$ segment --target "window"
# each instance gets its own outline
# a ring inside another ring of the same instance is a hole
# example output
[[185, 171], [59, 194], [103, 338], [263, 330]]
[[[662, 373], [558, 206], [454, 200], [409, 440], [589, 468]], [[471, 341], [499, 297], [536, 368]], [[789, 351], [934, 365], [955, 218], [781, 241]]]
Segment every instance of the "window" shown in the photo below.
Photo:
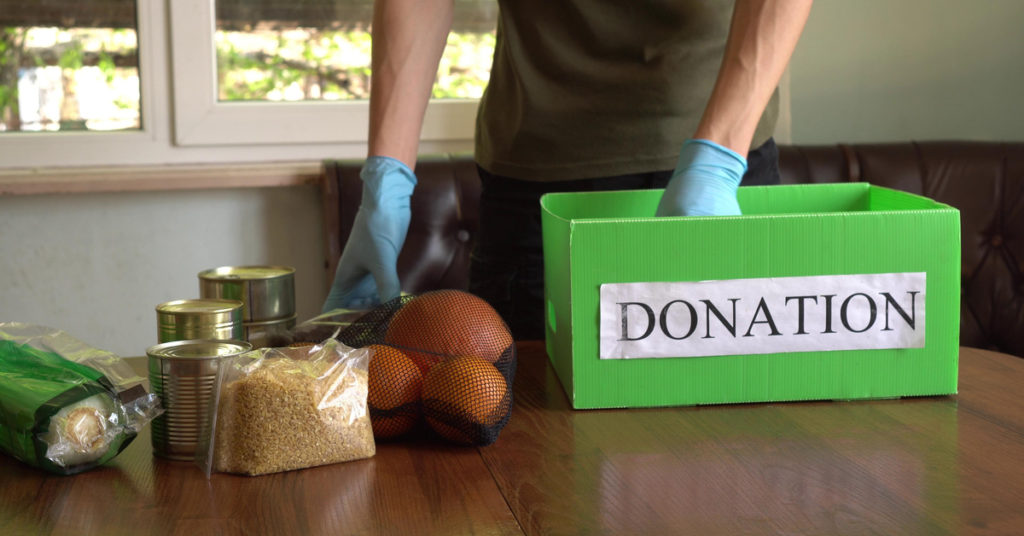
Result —
[[0, 132], [65, 131], [138, 129], [140, 125], [137, 44], [134, 0], [115, 0], [99, 3], [86, 10], [82, 3], [46, 1], [31, 3], [0, 0]]
[[[305, 66], [307, 73], [319, 67], [316, 60], [331, 47], [322, 43], [332, 27], [304, 26], [315, 20], [328, 20], [321, 25], [333, 25], [336, 17], [311, 15], [309, 19], [292, 17], [287, 27], [259, 24], [274, 7], [292, 5], [287, 2], [276, 0], [248, 2], [264, 6], [264, 12], [248, 18], [217, 20], [217, 9], [212, 0], [182, 0], [171, 3], [171, 43], [175, 43], [173, 73], [175, 102], [176, 142], [183, 146], [210, 146], [234, 143], [276, 143], [355, 142], [365, 139], [369, 117], [365, 90], [357, 91], [353, 98], [323, 99], [286, 99], [288, 92], [300, 84], [294, 66]], [[436, 99], [427, 112], [422, 138], [426, 140], [471, 139], [476, 100]], [[244, 78], [246, 69], [233, 69], [231, 58], [232, 43], [237, 55], [262, 64], [263, 69], [252, 71], [272, 82], [259, 100], [228, 98], [238, 92], [235, 83]], [[347, 40], [340, 61], [355, 55], [348, 65], [336, 66], [326, 72], [339, 73], [348, 70], [345, 76], [357, 86], [364, 85], [370, 57], [365, 38], [355, 37]], [[323, 1], [300, 4], [336, 9], [362, 7], [361, 16], [350, 20], [339, 30], [356, 36], [368, 28], [371, 2], [367, 0]], [[231, 13], [230, 7], [240, 0], [217, 0], [221, 13]], [[330, 83], [317, 84], [318, 95], [335, 94]], [[313, 34], [322, 42], [306, 48], [300, 39]], [[259, 44], [267, 42], [267, 34], [276, 35], [268, 49], [259, 50]], [[481, 2], [462, 1], [459, 6], [474, 6]], [[240, 42], [246, 42], [250, 48], [238, 53]], [[283, 72], [288, 75], [281, 81], [273, 78]], [[251, 28], [244, 32], [231, 29], [239, 26]], [[218, 40], [223, 53], [215, 54]]]
[[[13, 117], [0, 134], [0, 167], [17, 168], [316, 160], [328, 157], [360, 157], [364, 154], [368, 120], [369, 28], [372, 0], [178, 0], [37, 0], [30, 3], [0, 0], [0, 27], [18, 34], [2, 42], [27, 47], [44, 61], [21, 58], [17, 84], [0, 78], [0, 96], [18, 93], [18, 110], [7, 109], [5, 117]], [[423, 153], [469, 149], [478, 99], [486, 82], [493, 45], [497, 8], [494, 0], [456, 0], [455, 22], [423, 129]], [[57, 112], [51, 95], [64, 95], [55, 86], [73, 84], [80, 114]]]

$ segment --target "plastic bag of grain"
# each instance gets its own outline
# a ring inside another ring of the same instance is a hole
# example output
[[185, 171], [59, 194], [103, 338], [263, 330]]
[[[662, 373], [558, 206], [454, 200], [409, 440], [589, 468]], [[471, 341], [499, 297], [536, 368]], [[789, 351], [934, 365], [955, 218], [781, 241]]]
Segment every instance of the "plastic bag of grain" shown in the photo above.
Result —
[[370, 350], [350, 348], [331, 338], [319, 344], [280, 348], [263, 348], [240, 355], [221, 367], [220, 387], [213, 426], [211, 456], [201, 464], [206, 470], [251, 475], [259, 475], [367, 458], [375, 455], [375, 446], [367, 405], [367, 372]]

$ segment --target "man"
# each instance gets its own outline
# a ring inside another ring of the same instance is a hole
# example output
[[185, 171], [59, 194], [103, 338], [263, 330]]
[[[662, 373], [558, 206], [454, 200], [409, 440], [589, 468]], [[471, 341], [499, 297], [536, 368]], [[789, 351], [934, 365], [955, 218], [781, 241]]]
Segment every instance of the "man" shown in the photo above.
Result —
[[[777, 111], [776, 88], [808, 16], [812, 0], [738, 0], [734, 5], [696, 0], [648, 0], [633, 2], [570, 0], [501, 0], [494, 64], [478, 115], [475, 154], [482, 180], [481, 231], [472, 257], [470, 291], [489, 301], [508, 322], [516, 338], [543, 338], [543, 271], [538, 198], [545, 192], [645, 188], [665, 188], [657, 216], [739, 215], [737, 185], [778, 183], [777, 151], [771, 137]], [[362, 171], [363, 199], [324, 308], [365, 307], [396, 297], [400, 290], [395, 264], [406, 235], [420, 128], [452, 18], [452, 0], [378, 0], [375, 5], [368, 159]]]

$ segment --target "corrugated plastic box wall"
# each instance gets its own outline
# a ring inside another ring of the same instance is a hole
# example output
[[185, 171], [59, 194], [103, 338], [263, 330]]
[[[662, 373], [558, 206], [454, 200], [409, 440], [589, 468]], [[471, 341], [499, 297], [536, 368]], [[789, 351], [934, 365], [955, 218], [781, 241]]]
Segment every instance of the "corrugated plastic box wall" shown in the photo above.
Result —
[[[958, 210], [927, 198], [863, 183], [838, 183], [739, 188], [742, 217], [653, 218], [661, 190], [551, 194], [542, 197], [547, 319], [547, 351], [558, 376], [575, 408], [639, 407], [827, 399], [853, 399], [952, 394], [957, 388], [960, 286], [960, 223]], [[912, 349], [827, 351], [727, 356], [599, 360], [599, 290], [602, 283], [665, 281], [696, 281], [752, 278], [925, 271], [927, 279], [925, 347]]]

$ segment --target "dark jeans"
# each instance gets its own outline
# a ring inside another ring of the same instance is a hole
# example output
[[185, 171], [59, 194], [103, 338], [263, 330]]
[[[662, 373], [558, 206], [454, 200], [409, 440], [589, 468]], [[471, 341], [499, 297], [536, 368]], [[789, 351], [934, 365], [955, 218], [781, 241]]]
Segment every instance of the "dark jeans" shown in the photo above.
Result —
[[[478, 166], [482, 184], [480, 208], [480, 231], [471, 259], [469, 291], [489, 302], [508, 324], [516, 340], [544, 339], [544, 282], [540, 198], [544, 193], [664, 188], [672, 174], [673, 170], [569, 181], [526, 181], [491, 174]], [[741, 186], [779, 184], [780, 180], [778, 165], [778, 150], [774, 140], [770, 140], [748, 154], [748, 170], [741, 182]]]

